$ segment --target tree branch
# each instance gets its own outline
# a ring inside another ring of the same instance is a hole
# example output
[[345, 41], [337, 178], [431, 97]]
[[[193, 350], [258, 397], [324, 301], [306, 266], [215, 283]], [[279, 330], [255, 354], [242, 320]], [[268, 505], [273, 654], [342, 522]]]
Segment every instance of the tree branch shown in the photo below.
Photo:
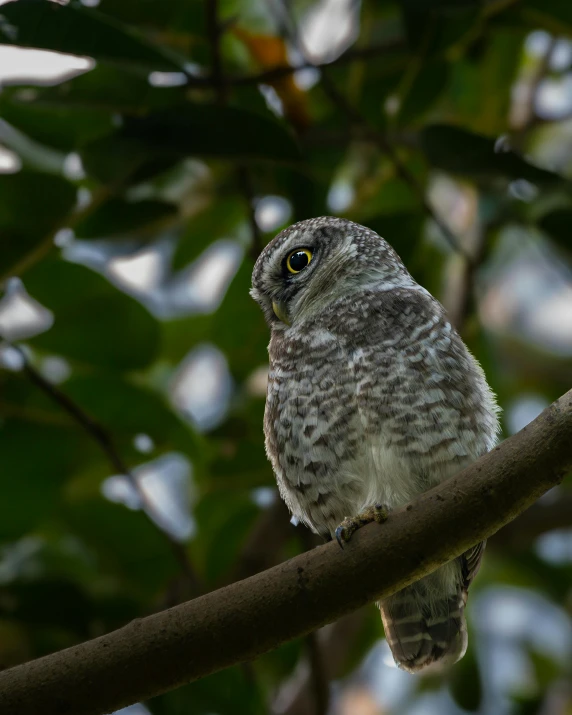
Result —
[[565, 472], [572, 467], [572, 390], [548, 407], [536, 420], [462, 472], [392, 514], [384, 525], [373, 524], [361, 529], [343, 551], [332, 541], [260, 574], [171, 609], [133, 622], [112, 633], [0, 673], [0, 711], [16, 715], [62, 715], [100, 715], [161, 693], [234, 664], [249, 660], [294, 638], [299, 637], [367, 603], [390, 596], [491, 535], [531, 505], [542, 494], [560, 482]]

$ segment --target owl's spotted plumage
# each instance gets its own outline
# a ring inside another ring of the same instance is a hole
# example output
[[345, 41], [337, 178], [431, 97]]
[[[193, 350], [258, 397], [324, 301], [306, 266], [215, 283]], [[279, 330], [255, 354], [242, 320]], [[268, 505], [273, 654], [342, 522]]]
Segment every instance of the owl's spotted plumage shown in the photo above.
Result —
[[[467, 466], [494, 445], [498, 427], [496, 402], [479, 366], [449, 322], [440, 303], [414, 281], [388, 243], [371, 230], [344, 219], [325, 217], [298, 223], [279, 234], [263, 251], [254, 267], [252, 296], [260, 303], [271, 329], [269, 381], [264, 425], [267, 452], [275, 472], [280, 492], [293, 514], [320, 535], [331, 539], [341, 521], [379, 503], [396, 508]], [[398, 664], [413, 673], [427, 666], [452, 664], [464, 654], [468, 640], [463, 612], [468, 587], [477, 571], [484, 546], [480, 545], [380, 604], [387, 639]], [[302, 248], [310, 254], [307, 262], [302, 255], [289, 256]]]

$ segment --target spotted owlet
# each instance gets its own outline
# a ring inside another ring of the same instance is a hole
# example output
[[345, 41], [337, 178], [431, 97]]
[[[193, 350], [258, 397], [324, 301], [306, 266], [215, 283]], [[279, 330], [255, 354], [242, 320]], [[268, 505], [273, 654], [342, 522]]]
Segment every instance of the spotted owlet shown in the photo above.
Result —
[[[293, 515], [323, 537], [347, 541], [361, 524], [385, 519], [385, 509], [400, 506], [467, 466], [494, 445], [498, 429], [497, 406], [480, 367], [449, 322], [440, 303], [412, 278], [391, 246], [373, 231], [344, 219], [324, 217], [298, 223], [278, 234], [265, 248], [254, 266], [252, 295], [262, 308], [271, 330], [269, 378], [264, 426], [267, 452], [282, 496]], [[483, 542], [448, 564], [379, 604], [386, 636], [398, 665], [409, 672], [450, 665], [462, 657], [468, 644], [464, 610], [469, 586], [478, 570], [484, 547]]]

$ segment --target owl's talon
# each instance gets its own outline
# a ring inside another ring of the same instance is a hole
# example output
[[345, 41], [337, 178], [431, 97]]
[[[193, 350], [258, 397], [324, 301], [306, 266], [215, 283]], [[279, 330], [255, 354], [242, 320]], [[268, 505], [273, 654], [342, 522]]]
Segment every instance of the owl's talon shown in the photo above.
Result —
[[344, 548], [343, 528], [341, 525], [336, 528], [335, 532], [335, 536], [340, 548]]
[[346, 517], [336, 529], [335, 532], [336, 539], [341, 548], [344, 548], [344, 544], [348, 543], [355, 532], [361, 527], [373, 522], [380, 524], [384, 523], [388, 517], [388, 508], [382, 504], [376, 504], [367, 508], [352, 518]]

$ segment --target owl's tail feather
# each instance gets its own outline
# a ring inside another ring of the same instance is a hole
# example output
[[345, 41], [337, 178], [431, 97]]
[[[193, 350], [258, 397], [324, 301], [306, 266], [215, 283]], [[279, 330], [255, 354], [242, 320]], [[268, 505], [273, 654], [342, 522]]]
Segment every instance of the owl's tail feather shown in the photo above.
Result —
[[466, 594], [460, 587], [456, 592], [439, 596], [435, 594], [428, 601], [426, 589], [420, 588], [417, 582], [379, 604], [386, 637], [397, 665], [402, 669], [414, 674], [422, 670], [434, 672], [445, 669], [464, 656], [467, 646], [467, 631], [464, 613]]

